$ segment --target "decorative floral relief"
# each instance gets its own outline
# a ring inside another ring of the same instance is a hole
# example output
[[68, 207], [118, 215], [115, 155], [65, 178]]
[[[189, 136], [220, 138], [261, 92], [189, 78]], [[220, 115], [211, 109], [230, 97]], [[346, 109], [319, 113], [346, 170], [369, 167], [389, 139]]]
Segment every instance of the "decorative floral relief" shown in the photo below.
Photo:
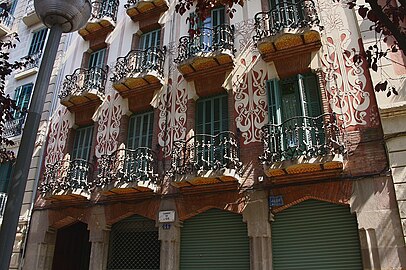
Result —
[[169, 80], [166, 90], [161, 96], [158, 108], [159, 110], [159, 127], [158, 142], [161, 147], [163, 147], [163, 152], [165, 156], [169, 156], [171, 152], [171, 147], [174, 141], [178, 140], [185, 139], [186, 135], [186, 124], [187, 118], [186, 114], [187, 108], [187, 99], [186, 82], [180, 74], [174, 86], [172, 80]]
[[[245, 73], [242, 75], [242, 79], [237, 78], [238, 81], [237, 88], [234, 92], [235, 104], [235, 109], [237, 113], [237, 117], [235, 118], [237, 128], [241, 131], [241, 134], [244, 139], [244, 144], [261, 141], [261, 128], [267, 121], [267, 112], [266, 89], [265, 83], [268, 79], [267, 68], [256, 64], [253, 69]], [[242, 59], [241, 64], [246, 65], [245, 59]], [[255, 61], [257, 56], [253, 56], [252, 61]], [[258, 70], [254, 69], [256, 66]]]
[[320, 3], [320, 12], [322, 24], [325, 28], [326, 37], [323, 43], [322, 51], [321, 55], [322, 69], [324, 75], [325, 87], [329, 96], [329, 101], [332, 111], [336, 113], [344, 128], [352, 126], [363, 125], [367, 125], [367, 111], [371, 103], [370, 95], [364, 70], [366, 69], [365, 63], [354, 63], [353, 57], [360, 49], [356, 39], [350, 39], [353, 34], [343, 20], [348, 17], [340, 3], [328, 3], [326, 1]]
[[102, 109], [98, 118], [98, 128], [96, 140], [97, 140], [97, 144], [95, 148], [95, 154], [98, 159], [104, 154], [110, 154], [117, 149], [118, 143], [118, 137], [120, 129], [120, 123], [121, 117], [123, 113], [123, 109], [119, 99], [121, 99], [119, 94], [115, 93], [106, 97], [105, 108]]
[[254, 28], [255, 23], [254, 19], [247, 19], [249, 20], [239, 22], [235, 24], [235, 40], [238, 41], [239, 50], [241, 50], [247, 47], [252, 47], [249, 49], [253, 50], [256, 50], [256, 47], [254, 45], [253, 38], [252, 38], [255, 32], [255, 26]]
[[56, 112], [53, 116], [50, 123], [50, 127], [48, 143], [47, 148], [47, 155], [45, 160], [45, 164], [53, 164], [60, 160], [62, 160], [64, 156], [63, 152], [65, 148], [68, 137], [69, 130], [73, 123], [73, 119], [70, 117], [69, 112], [65, 107], [61, 106]]

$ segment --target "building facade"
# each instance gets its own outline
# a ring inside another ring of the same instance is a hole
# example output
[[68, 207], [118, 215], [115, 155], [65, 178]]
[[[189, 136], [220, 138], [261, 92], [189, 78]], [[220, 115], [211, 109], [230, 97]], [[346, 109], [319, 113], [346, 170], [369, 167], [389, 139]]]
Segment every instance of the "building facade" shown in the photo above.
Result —
[[[12, 74], [6, 78], [5, 87], [5, 93], [15, 100], [17, 104], [23, 111], [28, 109], [30, 102], [43, 52], [49, 31], [40, 21], [34, 9], [34, 0], [10, 0], [8, 1], [2, 1], [2, 6], [1, 11], [5, 16], [0, 19], [0, 39], [3, 41], [12, 40], [16, 46], [9, 49], [9, 62], [22, 61], [29, 58], [32, 62], [20, 69], [14, 70]], [[13, 253], [10, 266], [10, 269], [18, 269], [22, 262], [24, 247], [24, 243], [26, 243], [27, 232], [31, 219], [31, 215], [35, 200], [38, 181], [40, 178], [40, 168], [43, 160], [45, 136], [47, 132], [48, 122], [50, 116], [58, 101], [55, 89], [59, 89], [56, 85], [61, 84], [63, 78], [59, 71], [59, 65], [61, 62], [62, 53], [65, 49], [64, 46], [67, 36], [64, 36], [61, 41], [50, 84], [48, 90], [47, 102], [44, 105], [44, 110], [41, 116], [41, 123], [36, 137], [34, 154], [30, 165], [30, 169], [19, 221]], [[13, 112], [14, 119], [6, 122], [3, 131], [3, 135], [14, 142], [14, 145], [5, 147], [17, 155], [20, 146], [21, 136], [25, 125], [26, 113], [22, 112]], [[7, 200], [7, 196], [12, 170], [13, 162], [3, 162], [0, 166], [0, 227], [3, 220], [3, 215]], [[13, 39], [14, 34], [18, 34], [18, 40]]]
[[372, 80], [366, 62], [355, 63], [352, 56], [364, 46], [361, 27], [353, 10], [333, 1], [299, 1], [294, 3], [279, 1], [247, 1], [230, 19], [220, 1], [205, 20], [191, 23], [195, 17], [193, 8], [182, 16], [175, 12], [175, 3], [164, 1], [132, 1], [104, 0], [92, 2], [92, 17], [82, 29], [66, 36], [61, 45], [64, 49], [57, 75], [65, 80], [51, 89], [48, 100], [52, 105], [53, 93], [58, 93], [59, 103], [51, 113], [43, 157], [37, 171], [41, 178], [35, 198], [28, 235], [21, 262], [22, 269], [357, 269], [405, 269], [405, 249], [396, 195], [385, 149], [385, 142]]

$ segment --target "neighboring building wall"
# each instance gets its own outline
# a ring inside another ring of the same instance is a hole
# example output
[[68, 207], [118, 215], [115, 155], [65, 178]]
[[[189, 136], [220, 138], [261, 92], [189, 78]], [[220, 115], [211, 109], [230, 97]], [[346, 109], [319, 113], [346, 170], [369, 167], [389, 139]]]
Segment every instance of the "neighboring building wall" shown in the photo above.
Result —
[[[404, 238], [406, 239], [406, 206], [405, 201], [406, 187], [405, 183], [406, 179], [405, 159], [406, 155], [406, 128], [405, 124], [406, 118], [406, 56], [400, 51], [396, 53], [389, 53], [387, 57], [383, 57], [378, 63], [378, 72], [371, 71], [373, 85], [387, 81], [388, 83], [387, 90], [391, 91], [392, 86], [399, 95], [395, 95], [392, 91], [391, 96], [387, 96], [388, 91], [378, 92], [374, 92], [377, 98], [379, 110], [388, 158], [390, 169], [393, 179], [397, 202], [397, 206], [399, 210]], [[364, 20], [357, 15], [358, 24], [365, 50], [370, 46], [374, 46], [375, 44], [379, 44], [379, 48], [383, 51], [388, 50], [388, 45], [384, 42], [379, 42], [378, 34], [369, 28], [373, 25], [369, 20]]]
[[[37, 197], [27, 248], [24, 269], [52, 269], [52, 260], [57, 230], [78, 221], [88, 224], [92, 248], [89, 269], [106, 269], [110, 227], [115, 223], [134, 214], [157, 221], [158, 210], [176, 210], [176, 220], [169, 228], [164, 228], [157, 222], [161, 244], [161, 269], [179, 269], [181, 223], [211, 208], [217, 208], [241, 214], [246, 222], [251, 243], [251, 269], [272, 269], [271, 229], [273, 215], [308, 199], [315, 199], [350, 206], [357, 218], [364, 269], [402, 269], [406, 267], [404, 247], [391, 176], [387, 176], [387, 162], [381, 125], [370, 76], [366, 63], [357, 64], [352, 61], [351, 54], [360, 50], [359, 36], [353, 11], [345, 8], [339, 3], [320, 1], [318, 7], [321, 23], [324, 27], [321, 38], [322, 46], [317, 53], [312, 53], [311, 69], [319, 74], [321, 89], [327, 111], [336, 113], [345, 139], [344, 168], [340, 174], [320, 176], [312, 180], [312, 174], [293, 176], [288, 183], [276, 183], [265, 175], [258, 158], [263, 152], [261, 129], [268, 121], [268, 100], [266, 94], [266, 81], [277, 78], [281, 63], [264, 62], [251, 37], [255, 34], [253, 16], [262, 9], [260, 1], [248, 1], [244, 7], [236, 7], [237, 11], [230, 23], [235, 25], [235, 65], [233, 71], [201, 76], [189, 82], [181, 75], [173, 61], [176, 57], [179, 36], [187, 35], [186, 15], [181, 17], [172, 10], [161, 19], [164, 44], [167, 48], [163, 87], [155, 91], [151, 104], [154, 111], [155, 122], [152, 148], [161, 155], [160, 177], [163, 181], [158, 194], [154, 196], [127, 195], [104, 197], [106, 190], [96, 190], [86, 197], [68, 202], [60, 202]], [[170, 177], [164, 177], [164, 172], [169, 169], [171, 152], [175, 141], [187, 139], [195, 134], [196, 101], [202, 93], [209, 95], [223, 91], [222, 86], [227, 89], [229, 112], [229, 130], [239, 135], [242, 169], [238, 178], [239, 186], [217, 191], [218, 186], [187, 193], [170, 185]], [[90, 160], [95, 163], [104, 155], [113, 153], [125, 139], [131, 108], [149, 108], [144, 99], [124, 98], [112, 87], [112, 82], [107, 81], [104, 101], [95, 112], [88, 108], [72, 113], [62, 104], [57, 107], [51, 119], [43, 167], [64, 159], [73, 149], [72, 132], [82, 122], [95, 121], [93, 148]], [[117, 58], [125, 55], [130, 51], [134, 34], [140, 32], [141, 23], [135, 23], [125, 14], [124, 3], [120, 3], [116, 28], [106, 38], [108, 53], [107, 65], [114, 67]], [[83, 53], [89, 52], [96, 41], [86, 41], [75, 32], [66, 53], [66, 61], [60, 75], [71, 74], [84, 63]], [[269, 208], [268, 200], [269, 195], [283, 196], [284, 206]], [[295, 58], [282, 60], [287, 68], [295, 69]], [[109, 69], [109, 79], [115, 70]]]

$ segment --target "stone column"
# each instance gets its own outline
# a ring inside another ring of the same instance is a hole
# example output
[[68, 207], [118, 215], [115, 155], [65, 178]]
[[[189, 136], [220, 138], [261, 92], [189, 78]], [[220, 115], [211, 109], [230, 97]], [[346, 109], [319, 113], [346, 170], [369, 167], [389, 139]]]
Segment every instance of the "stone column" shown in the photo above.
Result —
[[254, 191], [253, 193], [249, 193], [247, 205], [243, 212], [243, 220], [247, 223], [248, 235], [250, 238], [250, 246], [251, 270], [272, 270], [272, 260], [271, 237], [271, 228], [269, 218], [268, 193], [265, 191]]
[[48, 210], [44, 211], [34, 211], [32, 215], [31, 226], [26, 249], [25, 250], [25, 257], [22, 266], [23, 270], [37, 269], [44, 270], [52, 270], [52, 265], [56, 240], [56, 234], [54, 229], [49, 227], [48, 220]]
[[[158, 222], [159, 230], [159, 240], [161, 241], [160, 260], [160, 270], [179, 270], [180, 246], [180, 223], [178, 220], [177, 214], [175, 214], [176, 221], [172, 223], [168, 223], [170, 227], [168, 228], [164, 228], [163, 225]], [[161, 203], [160, 211], [167, 210], [176, 210], [176, 205], [174, 199], [163, 199]]]
[[101, 206], [93, 207], [90, 219], [88, 224], [89, 234], [90, 232], [89, 240], [91, 243], [91, 252], [90, 257], [89, 270], [103, 270], [107, 268], [107, 262], [109, 241], [110, 227], [106, 225], [105, 215], [104, 208]]

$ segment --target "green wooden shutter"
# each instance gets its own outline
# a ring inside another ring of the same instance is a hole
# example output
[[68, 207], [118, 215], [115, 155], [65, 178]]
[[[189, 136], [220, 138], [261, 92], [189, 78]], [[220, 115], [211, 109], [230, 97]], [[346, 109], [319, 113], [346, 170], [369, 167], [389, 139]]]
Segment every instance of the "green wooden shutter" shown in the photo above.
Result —
[[322, 114], [321, 104], [320, 100], [320, 91], [319, 89], [317, 80], [315, 75], [310, 73], [308, 74], [301, 75], [300, 80], [301, 80], [300, 84], [301, 84], [304, 90], [305, 96], [305, 102], [307, 109], [308, 114], [307, 115], [312, 117], [316, 117]]
[[127, 145], [128, 149], [135, 149], [139, 147], [152, 147], [153, 122], [153, 111], [142, 113], [132, 115], [129, 121], [129, 127]]
[[103, 67], [104, 65], [105, 60], [106, 48], [103, 48], [103, 49], [93, 52], [90, 56], [89, 60], [89, 64], [88, 66], [89, 68], [94, 67]]
[[225, 22], [225, 11], [224, 7], [220, 7], [222, 8], [217, 8], [212, 10], [211, 13], [211, 28], [215, 28], [216, 26], [223, 25]]
[[74, 145], [72, 155], [72, 159], [81, 159], [88, 160], [89, 158], [92, 141], [93, 128], [93, 124], [92, 126], [83, 127], [76, 130], [75, 135]]
[[362, 265], [357, 222], [355, 215], [351, 214], [349, 207], [315, 200], [308, 200], [289, 208], [275, 215], [275, 221], [271, 223], [272, 229], [272, 238], [273, 270], [292, 270], [296, 269], [305, 270], [359, 270], [363, 269]]
[[250, 262], [249, 239], [246, 225], [242, 220], [242, 216], [237, 214], [216, 209], [211, 209], [183, 222], [181, 233], [180, 270], [206, 270], [210, 269], [221, 270], [225, 269], [242, 270], [246, 270], [250, 269]]
[[44, 28], [40, 30], [33, 33], [33, 37], [31, 41], [30, 49], [29, 50], [28, 55], [32, 55], [37, 53], [41, 51], [43, 49], [48, 31], [48, 28]]
[[281, 109], [280, 96], [280, 92], [279, 83], [277, 79], [271, 79], [273, 80], [268, 80], [266, 84], [267, 85], [268, 105], [268, 112], [269, 122], [275, 124], [280, 124], [282, 121]]
[[[18, 87], [15, 91], [15, 95], [14, 100], [16, 101], [16, 105], [22, 110], [28, 109], [29, 104], [32, 92], [33, 84], [31, 83]], [[14, 118], [17, 119], [23, 117], [24, 113], [20, 112], [14, 112]]]
[[227, 94], [212, 97], [199, 99], [197, 102], [196, 119], [196, 130], [198, 134], [206, 134], [215, 135], [220, 132], [228, 130], [228, 98]]
[[11, 175], [12, 166], [11, 162], [5, 162], [0, 165], [0, 193], [7, 193], [8, 185]]

